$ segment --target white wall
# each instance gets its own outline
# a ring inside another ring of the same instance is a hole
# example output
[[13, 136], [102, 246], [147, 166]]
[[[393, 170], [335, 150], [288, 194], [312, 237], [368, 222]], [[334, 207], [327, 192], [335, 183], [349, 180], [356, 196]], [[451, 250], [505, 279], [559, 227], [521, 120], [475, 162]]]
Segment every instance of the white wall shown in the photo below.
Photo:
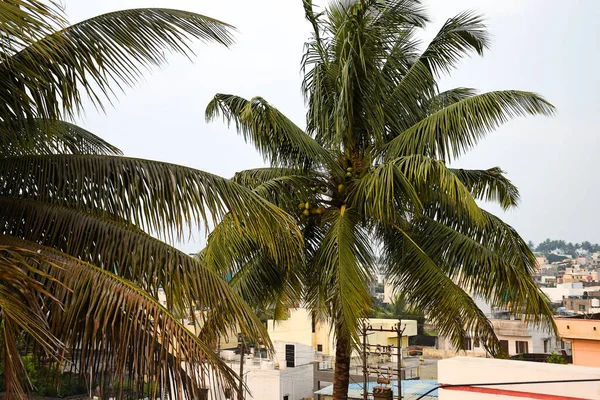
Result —
[[304, 365], [294, 368], [289, 368], [285, 370], [281, 370], [281, 395], [280, 399], [283, 399], [283, 396], [288, 395], [290, 400], [299, 400], [313, 397], [313, 368], [312, 363], [308, 365]]
[[282, 398], [280, 380], [280, 370], [263, 370], [257, 369], [245, 373], [245, 381], [248, 387], [250, 393], [245, 397], [257, 400], [281, 400]]
[[273, 360], [279, 364], [279, 368], [283, 370], [286, 368], [285, 349], [285, 345], [295, 345], [295, 365], [296, 367], [312, 363], [315, 359], [315, 352], [312, 346], [308, 346], [304, 344], [300, 343], [296, 343], [288, 341], [277, 341], [273, 343], [274, 347], [275, 353]]
[[[462, 357], [456, 357], [451, 359], [439, 360], [438, 365], [438, 383], [443, 384], [457, 384], [517, 382], [559, 380], [600, 378], [600, 368], [582, 367], [571, 365], [565, 365], [494, 359]], [[457, 388], [453, 390], [439, 389], [438, 394], [440, 400], [493, 400], [514, 399], [518, 396], [513, 392], [520, 392], [568, 398], [593, 399], [600, 399], [600, 382], [572, 383], [487, 386], [482, 389], [471, 389], [478, 391], [469, 392], [468, 389]]]
[[572, 295], [574, 296], [578, 296], [582, 295], [584, 290], [582, 282], [573, 282], [571, 283], [567, 283], [557, 284], [555, 288], [541, 288], [542, 291], [549, 297], [552, 302], [557, 303], [561, 303], [563, 296], [568, 296]]

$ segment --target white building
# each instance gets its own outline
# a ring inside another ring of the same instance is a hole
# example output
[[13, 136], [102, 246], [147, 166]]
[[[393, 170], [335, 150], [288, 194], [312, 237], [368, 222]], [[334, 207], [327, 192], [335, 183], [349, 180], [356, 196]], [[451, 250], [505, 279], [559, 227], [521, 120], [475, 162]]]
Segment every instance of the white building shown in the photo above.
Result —
[[569, 283], [561, 283], [556, 285], [556, 287], [542, 288], [541, 289], [549, 298], [553, 303], [558, 303], [562, 302], [563, 297], [575, 296], [579, 296], [583, 295], [584, 290], [583, 283], [579, 282], [571, 282]]
[[[273, 356], [267, 359], [251, 354], [244, 357], [243, 377], [248, 389], [245, 399], [268, 400], [302, 400], [311, 398], [313, 391], [313, 370], [314, 350], [309, 346], [299, 343], [276, 341], [274, 345], [275, 352]], [[221, 350], [221, 356], [237, 374], [240, 370], [240, 356], [232, 350]]]
[[[286, 341], [304, 344], [313, 348], [319, 355], [331, 356], [335, 356], [335, 342], [334, 333], [330, 323], [324, 322], [320, 322], [314, 323], [309, 311], [303, 308], [290, 310], [289, 318], [279, 321], [269, 320], [267, 325], [268, 334], [272, 341]], [[380, 331], [378, 332], [370, 332], [368, 341], [372, 344], [389, 345], [396, 345], [397, 339], [397, 333]], [[402, 320], [403, 338], [403, 346], [408, 346], [408, 337], [417, 335], [417, 320]], [[367, 322], [372, 328], [385, 330], [392, 329], [399, 321], [391, 319], [368, 319]], [[352, 355], [358, 357], [357, 353]]]
[[[568, 345], [550, 333], [539, 328], [517, 319], [515, 320], [491, 319], [495, 334], [498, 338], [503, 349], [511, 356], [526, 353], [541, 353], [550, 354], [553, 352], [560, 354], [563, 350], [570, 352]], [[448, 338], [440, 337], [438, 340], [438, 350], [444, 352], [438, 352], [440, 358], [450, 357], [460, 353], [452, 344]], [[485, 350], [481, 345], [471, 338], [466, 338], [465, 343], [467, 355], [474, 356], [485, 357], [487, 354]], [[431, 355], [437, 354], [432, 352]]]

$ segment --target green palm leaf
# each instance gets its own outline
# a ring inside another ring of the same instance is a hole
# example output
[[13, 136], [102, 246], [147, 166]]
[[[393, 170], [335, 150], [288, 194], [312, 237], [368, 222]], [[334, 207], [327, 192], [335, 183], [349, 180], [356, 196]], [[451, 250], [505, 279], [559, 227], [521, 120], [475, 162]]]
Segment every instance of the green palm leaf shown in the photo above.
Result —
[[22, 121], [26, 118], [58, 119], [80, 113], [83, 96], [90, 97], [97, 107], [102, 107], [105, 100], [114, 98], [113, 86], [131, 85], [139, 79], [143, 71], [152, 66], [160, 65], [165, 62], [165, 51], [188, 54], [193, 53], [188, 46], [190, 39], [194, 38], [228, 45], [232, 43], [229, 25], [205, 16], [185, 11], [165, 9], [134, 9], [114, 12], [98, 16], [65, 28], [29, 44], [0, 64], [0, 115], [3, 121]]
[[331, 155], [313, 139], [262, 98], [255, 97], [249, 101], [236, 96], [224, 94], [217, 94], [206, 108], [206, 120], [210, 121], [220, 116], [229, 124], [234, 123], [238, 131], [243, 135], [245, 140], [254, 144], [257, 149], [263, 156], [268, 161], [274, 166], [289, 168], [297, 168], [305, 170], [312, 169], [312, 166], [324, 163], [330, 165], [334, 165]]
[[[70, 351], [80, 350], [79, 367], [82, 371], [91, 371], [96, 374], [110, 368], [113, 372], [113, 379], [122, 382], [131, 370], [137, 371], [135, 382], [138, 388], [148, 380], [157, 384], [153, 397], [162, 396], [167, 393], [175, 398], [189, 396], [200, 397], [198, 386], [202, 375], [207, 374], [217, 386], [235, 387], [237, 379], [235, 375], [208, 346], [180, 323], [152, 297], [130, 282], [109, 272], [34, 243], [1, 235], [0, 244], [23, 249], [21, 253], [61, 285], [49, 285], [61, 305], [49, 305], [52, 333], [62, 340]], [[169, 393], [168, 388], [179, 388]], [[184, 369], [182, 362], [188, 365]]]
[[[192, 321], [202, 324], [213, 314], [211, 329], [214, 334], [227, 333], [234, 328], [240, 330], [249, 337], [266, 337], [266, 333], [247, 305], [231, 291], [228, 285], [199, 261], [133, 227], [66, 208], [35, 201], [0, 196], [0, 223], [4, 228], [3, 233], [49, 247], [101, 267], [138, 286], [157, 299], [161, 290], [165, 293], [167, 308], [179, 314], [192, 315]], [[195, 309], [207, 311], [196, 316]]]
[[0, 62], [6, 62], [13, 54], [52, 33], [58, 28], [66, 25], [66, 20], [59, 9], [59, 5], [55, 2], [44, 2], [36, 0], [5, 0], [0, 3]]
[[427, 316], [443, 336], [450, 338], [454, 346], [459, 349], [464, 349], [464, 339], [468, 334], [472, 334], [476, 340], [480, 341], [485, 349], [493, 354], [499, 354], [502, 350], [490, 322], [471, 297], [445, 274], [444, 272], [412, 238], [408, 232], [397, 226], [394, 232], [383, 233], [386, 237], [383, 261], [388, 267], [390, 281], [409, 304], [426, 312]]
[[19, 127], [10, 123], [0, 124], [0, 157], [9, 157], [29, 155], [68, 154], [95, 154], [118, 155], [122, 154], [120, 150], [92, 133], [76, 125], [63, 121], [52, 121], [34, 120]]
[[[427, 218], [421, 219], [414, 224], [412, 236], [422, 250], [431, 256], [442, 272], [451, 278], [470, 293], [488, 301], [495, 305], [505, 305], [508, 299], [514, 312], [524, 315], [527, 319], [539, 324], [550, 321], [552, 312], [548, 307], [544, 296], [530, 277], [536, 268], [535, 258], [523, 248], [524, 243], [514, 230], [491, 215], [487, 214], [485, 228], [470, 226], [468, 230], [463, 227], [459, 230], [454, 230], [447, 222], [443, 223]], [[485, 232], [503, 232], [500, 241], [491, 235], [482, 233]]]
[[372, 280], [374, 268], [374, 256], [368, 235], [358, 222], [358, 215], [351, 210], [344, 207], [339, 211], [333, 211], [327, 216], [328, 230], [314, 256], [312, 268], [319, 269], [318, 273], [322, 282], [320, 286], [336, 289], [330, 290], [325, 299], [326, 303], [319, 307], [315, 304], [310, 305], [316, 310], [322, 312], [324, 306], [328, 315], [335, 315], [336, 327], [338, 337], [353, 338], [357, 344], [359, 341], [357, 336], [359, 320], [365, 317], [371, 306], [371, 299], [368, 293], [368, 285]]
[[505, 176], [503, 171], [499, 167], [495, 167], [485, 170], [477, 170], [451, 169], [451, 171], [465, 186], [472, 194], [474, 198], [497, 203], [501, 205], [504, 210], [517, 206], [520, 199], [518, 188], [511, 183]]
[[553, 115], [554, 107], [540, 96], [533, 93], [513, 90], [490, 92], [466, 98], [450, 105], [430, 115], [398, 135], [387, 144], [383, 152], [386, 159], [390, 160], [403, 155], [414, 154], [422, 154], [444, 160], [448, 160], [457, 157], [473, 147], [486, 134], [511, 118], [518, 116], [533, 115]]
[[[89, 155], [54, 155], [50, 156], [31, 156], [0, 159], [0, 194], [47, 202], [119, 221], [128, 221], [144, 230], [171, 238], [182, 238], [187, 227], [194, 223], [209, 225], [215, 223], [227, 213], [231, 213], [238, 228], [249, 230], [271, 253], [275, 260], [297, 250], [293, 247], [299, 243], [299, 235], [290, 216], [242, 186], [208, 173], [171, 164], [121, 157]], [[279, 244], [282, 238], [287, 238], [283, 245]]]

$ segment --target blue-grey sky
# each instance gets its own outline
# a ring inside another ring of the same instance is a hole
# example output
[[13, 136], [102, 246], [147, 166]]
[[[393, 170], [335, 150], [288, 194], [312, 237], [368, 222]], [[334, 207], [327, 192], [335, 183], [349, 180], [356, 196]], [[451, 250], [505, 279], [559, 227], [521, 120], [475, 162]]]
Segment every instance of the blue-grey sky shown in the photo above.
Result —
[[[447, 18], [465, 10], [475, 10], [485, 15], [494, 42], [485, 56], [465, 60], [453, 74], [442, 81], [443, 88], [460, 86], [473, 87], [484, 91], [500, 89], [522, 89], [541, 93], [559, 109], [555, 118], [535, 117], [511, 121], [484, 139], [478, 147], [455, 162], [456, 166], [472, 168], [502, 167], [520, 189], [522, 200], [519, 208], [506, 213], [492, 207], [488, 207], [515, 227], [525, 239], [537, 242], [549, 237], [575, 241], [589, 240], [600, 243], [598, 208], [600, 189], [597, 168], [600, 142], [597, 138], [600, 121], [600, 74], [596, 71], [600, 61], [600, 47], [595, 42], [600, 36], [600, 1], [594, 0], [423, 0], [430, 11], [432, 22], [422, 36], [424, 41], [431, 38]], [[300, 89], [300, 58], [311, 27], [303, 20], [302, 0], [107, 0], [92, 2], [88, 0], [63, 0], [70, 21], [75, 22], [112, 10], [137, 7], [166, 7], [190, 10], [223, 20], [238, 27], [237, 44], [229, 49], [197, 42], [193, 47], [197, 54], [191, 62], [181, 56], [172, 56], [168, 65], [147, 75], [136, 87], [128, 89], [105, 114], [97, 112], [91, 107], [79, 123], [119, 147], [129, 156], [153, 159], [185, 165], [229, 177], [237, 170], [263, 166], [262, 158], [231, 129], [219, 122], [204, 123], [204, 107], [216, 92], [232, 93], [247, 97], [260, 95], [276, 106], [298, 124], [304, 126], [305, 111]], [[195, 233], [194, 241], [178, 246], [190, 252], [198, 249], [203, 241], [204, 233]], [[316, 0], [316, 4], [326, 5], [326, 0]]]

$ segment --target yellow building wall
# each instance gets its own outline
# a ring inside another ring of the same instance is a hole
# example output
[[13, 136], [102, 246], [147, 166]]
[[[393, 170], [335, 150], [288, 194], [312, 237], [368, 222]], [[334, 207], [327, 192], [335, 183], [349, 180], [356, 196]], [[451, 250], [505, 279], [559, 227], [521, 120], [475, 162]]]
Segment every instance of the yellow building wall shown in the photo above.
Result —
[[600, 367], [600, 320], [592, 320], [568, 318], [556, 318], [555, 321], [560, 337], [564, 340], [572, 343], [573, 364], [583, 366], [587, 366]]
[[573, 364], [581, 366], [600, 367], [600, 341], [575, 339], [571, 341], [572, 345]]

